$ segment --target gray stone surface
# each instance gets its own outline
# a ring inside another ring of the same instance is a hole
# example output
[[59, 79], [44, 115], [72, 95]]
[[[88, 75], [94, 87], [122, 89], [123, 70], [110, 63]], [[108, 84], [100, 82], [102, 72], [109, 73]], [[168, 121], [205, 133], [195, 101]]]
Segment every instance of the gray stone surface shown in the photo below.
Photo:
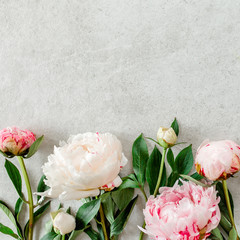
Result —
[[[97, 1], [67, 0], [0, 0], [0, 99], [1, 107], [0, 128], [15, 125], [32, 130], [39, 136], [44, 133], [45, 140], [39, 152], [26, 163], [34, 189], [42, 173], [40, 168], [59, 140], [66, 140], [69, 135], [89, 131], [112, 132], [122, 141], [125, 153], [129, 160], [129, 164], [122, 172], [122, 177], [131, 171], [131, 146], [134, 139], [142, 132], [148, 136], [154, 137], [160, 125], [168, 126], [175, 116], [179, 119], [181, 131], [180, 140], [193, 144], [194, 152], [205, 137], [215, 140], [228, 138], [240, 143], [240, 113], [239, 109], [240, 91], [240, 2], [236, 0], [173, 0], [120, 0]], [[121, 240], [138, 239], [138, 226], [142, 223], [143, 198], [140, 198]], [[2, 156], [0, 163], [0, 198], [13, 205], [17, 195], [8, 178], [4, 168], [4, 160]], [[235, 202], [236, 225], [240, 226], [240, 181], [239, 176], [229, 181], [229, 187], [233, 194]], [[41, 222], [37, 223], [35, 239], [39, 240], [43, 233], [40, 229], [50, 216], [46, 216]], [[63, 203], [65, 207], [71, 204], [76, 210], [80, 204], [76, 201]], [[1, 212], [0, 222], [8, 223]], [[54, 200], [52, 209], [56, 208], [58, 201]], [[2, 235], [1, 239], [5, 240], [12, 239]], [[79, 239], [88, 239], [83, 234]]]

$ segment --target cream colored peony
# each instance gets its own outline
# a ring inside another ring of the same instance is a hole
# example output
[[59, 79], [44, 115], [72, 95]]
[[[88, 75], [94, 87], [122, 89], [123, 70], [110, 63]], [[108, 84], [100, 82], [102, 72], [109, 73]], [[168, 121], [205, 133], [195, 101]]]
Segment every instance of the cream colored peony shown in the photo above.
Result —
[[68, 139], [67, 143], [63, 142], [60, 143], [60, 147], [54, 147], [54, 153], [48, 157], [48, 161], [42, 168], [47, 180], [44, 182], [51, 188], [43, 193], [37, 193], [40, 195], [55, 198], [59, 197], [60, 200], [75, 200], [92, 196], [98, 196], [101, 188], [107, 191], [111, 191], [114, 187], [118, 187], [122, 182], [121, 178], [118, 175], [121, 169], [127, 162], [127, 160], [122, 152], [122, 146], [120, 141], [113, 135], [109, 133], [102, 134], [89, 132], [89, 133], [80, 134], [72, 136]]

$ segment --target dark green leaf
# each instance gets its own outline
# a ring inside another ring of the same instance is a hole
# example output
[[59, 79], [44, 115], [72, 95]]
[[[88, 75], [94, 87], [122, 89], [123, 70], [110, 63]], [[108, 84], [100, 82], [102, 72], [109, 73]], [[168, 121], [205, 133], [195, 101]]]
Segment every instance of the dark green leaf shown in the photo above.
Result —
[[167, 186], [172, 187], [179, 178], [179, 174], [176, 172], [172, 172], [168, 178]]
[[132, 150], [133, 162], [133, 169], [136, 175], [139, 182], [142, 186], [144, 186], [145, 180], [145, 175], [147, 163], [149, 157], [147, 143], [146, 145], [145, 138], [144, 140], [142, 133], [135, 141], [133, 144]]
[[[46, 179], [45, 175], [43, 175], [40, 180], [38, 184], [37, 191], [38, 192], [42, 192], [46, 191], [49, 187], [45, 184], [44, 180]], [[37, 196], [37, 200], [39, 201], [41, 197], [42, 196]]]
[[204, 178], [204, 177], [200, 175], [196, 172], [194, 173], [190, 176], [196, 180], [200, 180]]
[[40, 145], [42, 142], [44, 138], [44, 136], [39, 137], [34, 143], [33, 143], [29, 149], [28, 153], [27, 154], [24, 158], [29, 158], [33, 156], [37, 151], [40, 146]]
[[[34, 219], [34, 223], [36, 223], [43, 214], [49, 207], [51, 202], [50, 201], [48, 202], [41, 207], [36, 211], [35, 211], [33, 215]], [[29, 231], [29, 221], [28, 221], [25, 226], [24, 231], [24, 235], [27, 240], [27, 236]]]
[[178, 136], [179, 132], [179, 126], [176, 118], [175, 118], [171, 125], [171, 126], [174, 130], [177, 136]]
[[97, 223], [97, 227], [99, 234], [99, 236], [100, 240], [105, 240], [105, 239], [102, 226], [101, 224]]
[[118, 206], [119, 210], [123, 210], [128, 204], [131, 200], [134, 194], [134, 189], [130, 188], [128, 188], [124, 189], [115, 191], [113, 191], [111, 195], [113, 200], [116, 204]]
[[172, 171], [176, 171], [176, 166], [174, 160], [174, 156], [172, 151], [171, 148], [169, 148], [167, 154], [167, 160], [169, 164], [172, 169]]
[[0, 200], [0, 208], [6, 215], [11, 221], [13, 223], [17, 230], [19, 236], [22, 237], [22, 235], [21, 230], [16, 221], [14, 216], [11, 211], [6, 204], [5, 202], [4, 204], [4, 202]]
[[8, 160], [6, 158], [5, 163], [5, 167], [10, 178], [17, 192], [21, 198], [23, 197], [22, 190], [22, 181], [21, 176], [19, 172], [19, 171], [15, 165]]
[[54, 232], [49, 232], [51, 233], [48, 233], [41, 238], [41, 240], [52, 240], [58, 235]]
[[187, 175], [191, 170], [193, 165], [193, 160], [192, 147], [190, 144], [189, 146], [183, 149], [177, 156], [175, 162], [177, 169], [177, 170], [179, 174], [183, 174]]
[[110, 224], [112, 224], [112, 223], [114, 220], [114, 203], [111, 197], [111, 195], [107, 195], [109, 196], [103, 200], [102, 201], [103, 210], [106, 217]]
[[0, 223], [0, 232], [4, 234], [9, 235], [16, 239], [18, 239], [18, 235], [13, 232], [13, 230], [8, 227], [3, 225], [3, 224]]
[[15, 205], [15, 214], [14, 214], [18, 222], [19, 218], [19, 215], [23, 205], [23, 202], [21, 198], [18, 198], [18, 199]]
[[[158, 179], [160, 168], [161, 163], [162, 159], [162, 155], [156, 146], [155, 146], [151, 154], [147, 163], [146, 176], [147, 181], [149, 186], [150, 194], [153, 195]], [[160, 186], [164, 186], [166, 182], [166, 169], [164, 164], [164, 166], [163, 173]]]
[[112, 224], [111, 223], [110, 229], [110, 233], [111, 237], [115, 235], [119, 235], [123, 230], [131, 214], [136, 203], [138, 195], [133, 200], [131, 200], [127, 207], [123, 210], [121, 212]]
[[80, 230], [84, 228], [95, 216], [97, 214], [100, 207], [101, 199], [95, 199], [95, 200], [88, 202], [82, 205], [79, 209], [76, 215], [76, 230]]
[[235, 229], [236, 228], [232, 228], [230, 232], [229, 231], [229, 236], [228, 240], [237, 240], [237, 236], [238, 238], [237, 233]]
[[215, 228], [215, 229], [211, 231], [211, 234], [217, 238], [215, 239], [223, 240], [222, 234], [221, 233], [219, 229], [217, 228]]
[[93, 230], [91, 226], [90, 228], [88, 228], [85, 230], [84, 231], [91, 239], [92, 240], [100, 240], [101, 239], [99, 233], [98, 233], [94, 230]]
[[139, 186], [138, 182], [136, 182], [132, 180], [127, 178], [128, 179], [124, 179], [122, 183], [118, 188], [119, 191], [119, 189], [132, 188], [139, 188]]

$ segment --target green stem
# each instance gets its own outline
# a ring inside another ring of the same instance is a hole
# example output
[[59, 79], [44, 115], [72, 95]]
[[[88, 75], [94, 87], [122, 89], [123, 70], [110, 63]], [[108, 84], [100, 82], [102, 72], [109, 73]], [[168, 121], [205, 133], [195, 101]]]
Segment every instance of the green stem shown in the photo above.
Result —
[[31, 187], [29, 180], [29, 179], [26, 168], [24, 162], [23, 158], [21, 156], [17, 156], [20, 166], [25, 182], [27, 190], [28, 196], [29, 214], [29, 225], [28, 240], [32, 240], [33, 236], [33, 220], [34, 222], [33, 215], [33, 199]]
[[146, 194], [142, 186], [139, 186], [140, 189], [144, 196], [146, 203], [148, 199]]
[[62, 235], [62, 240], [65, 240], [65, 235]]
[[235, 228], [237, 235], [238, 235], [236, 226], [235, 224], [233, 215], [231, 207], [229, 195], [228, 191], [227, 184], [226, 180], [222, 180], [223, 188], [226, 202], [229, 215], [230, 219], [231, 222], [233, 227]]
[[[144, 235], [144, 232], [141, 231], [140, 233], [139, 240], [142, 240]], [[142, 228], [145, 228], [146, 225], [145, 221], [142, 226]]]
[[99, 209], [101, 221], [101, 223], [103, 230], [105, 240], [108, 240], [108, 236], [105, 223], [105, 219], [103, 210], [102, 205], [101, 203], [100, 205], [100, 209]]
[[[167, 149], [168, 148], [163, 148], [163, 150], [161, 162], [158, 178], [156, 186], [154, 192], [154, 196], [155, 198], [157, 194], [160, 186], [163, 172], [164, 167], [165, 157]], [[142, 240], [144, 235], [144, 232], [141, 231], [139, 238], [139, 240]], [[145, 221], [142, 226], [142, 228], [145, 228], [146, 224]], [[146, 202], [147, 201], [147, 197], [146, 194], [144, 194], [145, 198]], [[141, 187], [140, 186], [140, 190], [144, 193], [145, 193]]]
[[163, 148], [163, 150], [161, 162], [159, 174], [157, 183], [155, 189], [154, 193], [154, 197], [156, 197], [157, 193], [158, 193], [161, 182], [163, 172], [164, 166], [165, 157], [167, 149], [168, 148]]

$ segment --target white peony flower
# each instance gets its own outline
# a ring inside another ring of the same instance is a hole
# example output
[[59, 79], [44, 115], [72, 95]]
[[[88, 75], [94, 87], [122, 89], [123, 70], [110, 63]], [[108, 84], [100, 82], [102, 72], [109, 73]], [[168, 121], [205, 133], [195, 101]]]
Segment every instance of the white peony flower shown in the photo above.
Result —
[[64, 235], [69, 233], [73, 231], [76, 227], [76, 223], [75, 218], [71, 215], [65, 212], [61, 209], [56, 212], [51, 213], [52, 223], [53, 221], [53, 226], [55, 230], [60, 232], [61, 235]]
[[122, 146], [120, 141], [113, 135], [109, 133], [102, 134], [96, 133], [85, 133], [72, 136], [68, 139], [67, 143], [63, 142], [60, 143], [60, 147], [54, 147], [54, 153], [48, 157], [48, 161], [42, 168], [47, 180], [44, 182], [51, 188], [43, 193], [37, 193], [40, 195], [55, 198], [59, 197], [60, 200], [75, 200], [92, 196], [98, 196], [101, 188], [109, 191], [116, 187], [117, 187], [123, 182], [118, 175], [121, 169], [127, 162], [127, 160], [122, 152]]

